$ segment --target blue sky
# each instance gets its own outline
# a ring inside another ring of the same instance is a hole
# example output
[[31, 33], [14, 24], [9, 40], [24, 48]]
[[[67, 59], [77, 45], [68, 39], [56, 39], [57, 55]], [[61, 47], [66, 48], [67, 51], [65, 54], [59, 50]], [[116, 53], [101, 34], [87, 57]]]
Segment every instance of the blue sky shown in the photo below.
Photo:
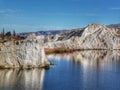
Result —
[[90, 23], [112, 24], [116, 23], [120, 23], [120, 0], [0, 0], [0, 31], [2, 31], [3, 27], [4, 27], [6, 31], [12, 31], [14, 28], [18, 33], [21, 32], [30, 32], [44, 30], [53, 30], [78, 28], [83, 27]]

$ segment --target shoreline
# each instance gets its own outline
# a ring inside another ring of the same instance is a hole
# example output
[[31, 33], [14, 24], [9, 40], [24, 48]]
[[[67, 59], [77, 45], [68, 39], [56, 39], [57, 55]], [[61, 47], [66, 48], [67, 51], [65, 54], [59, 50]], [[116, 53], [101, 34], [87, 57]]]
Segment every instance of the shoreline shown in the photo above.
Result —
[[76, 49], [62, 48], [44, 48], [45, 53], [46, 55], [50, 54], [59, 53], [71, 53], [75, 51], [84, 51], [89, 50], [87, 51], [92, 50], [99, 50], [97, 51], [106, 50], [110, 50], [111, 51], [116, 50], [120, 50], [120, 49]]

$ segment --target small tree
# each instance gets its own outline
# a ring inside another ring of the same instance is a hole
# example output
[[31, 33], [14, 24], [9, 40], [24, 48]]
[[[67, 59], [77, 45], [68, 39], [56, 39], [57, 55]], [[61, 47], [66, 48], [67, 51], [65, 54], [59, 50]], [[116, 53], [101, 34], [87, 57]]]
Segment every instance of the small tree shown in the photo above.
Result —
[[3, 27], [3, 32], [1, 34], [3, 40], [5, 36], [5, 31]]
[[17, 31], [13, 30], [13, 36], [16, 37], [16, 32]]
[[9, 31], [5, 34], [7, 36], [11, 36], [11, 32]]

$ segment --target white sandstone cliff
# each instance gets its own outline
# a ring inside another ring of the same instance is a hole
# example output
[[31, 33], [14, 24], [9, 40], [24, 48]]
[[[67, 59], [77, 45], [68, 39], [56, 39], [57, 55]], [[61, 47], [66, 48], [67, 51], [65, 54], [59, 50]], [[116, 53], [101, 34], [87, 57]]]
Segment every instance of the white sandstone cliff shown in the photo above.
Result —
[[3, 68], [15, 68], [19, 67], [24, 68], [41, 67], [43, 67], [47, 62], [45, 55], [44, 48], [41, 46], [40, 45], [37, 41], [36, 37], [29, 36], [28, 38], [23, 41], [24, 42], [18, 45], [15, 45], [0, 47], [0, 67]]
[[76, 41], [80, 41], [80, 48], [87, 49], [119, 49], [120, 47], [119, 48], [120, 44], [120, 34], [118, 32], [119, 30], [117, 29], [109, 28], [103, 25], [97, 24], [93, 24], [89, 25], [85, 28], [83, 33], [81, 37]]
[[[67, 39], [68, 40], [64, 39], [60, 41], [50, 42], [45, 43], [45, 48], [63, 48], [78, 49], [120, 49], [120, 36], [119, 29], [111, 28], [106, 27], [105, 25], [95, 24], [92, 24], [88, 25], [85, 29], [84, 27], [83, 33], [77, 36], [75, 36], [75, 33], [78, 33], [76, 32], [75, 31], [73, 35], [71, 35], [71, 38]], [[70, 34], [66, 35], [66, 36], [70, 36], [68, 35]]]

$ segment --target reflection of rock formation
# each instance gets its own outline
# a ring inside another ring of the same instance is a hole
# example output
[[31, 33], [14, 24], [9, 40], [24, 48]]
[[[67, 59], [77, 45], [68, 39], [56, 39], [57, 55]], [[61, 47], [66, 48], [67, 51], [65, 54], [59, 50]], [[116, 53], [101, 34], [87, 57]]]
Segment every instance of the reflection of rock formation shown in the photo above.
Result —
[[[116, 84], [115, 88], [118, 87], [119, 87], [120, 79], [118, 79], [119, 77], [120, 71], [119, 67], [120, 69], [120, 52], [118, 51], [112, 50], [114, 51], [98, 50], [99, 51], [95, 50], [89, 50], [87, 51], [82, 51], [74, 52], [71, 54], [66, 54], [62, 55], [58, 54], [56, 55], [55, 53], [55, 58], [56, 59], [62, 58], [64, 57], [63, 61], [64, 60], [65, 60], [69, 61], [67, 63], [69, 66], [69, 68], [73, 67], [72, 68], [71, 70], [75, 71], [79, 70], [83, 81], [82, 80], [83, 84], [83, 88], [86, 90], [97, 90], [97, 88], [101, 88], [98, 90], [108, 90], [108, 87], [109, 89], [111, 84], [112, 86], [112, 82], [114, 86]], [[54, 55], [48, 55], [49, 57], [47, 58], [52, 58], [53, 61], [54, 59]], [[67, 60], [67, 58], [68, 57], [71, 59]], [[117, 89], [113, 89], [111, 90], [115, 90]], [[56, 57], [60, 57], [58, 58], [56, 58]], [[79, 75], [78, 78], [79, 80]], [[106, 86], [108, 85], [109, 87]], [[77, 66], [77, 70], [76, 68]], [[74, 73], [73, 74], [74, 76]]]
[[62, 54], [57, 54], [53, 55], [55, 54], [49, 55], [47, 56], [49, 56], [48, 59], [51, 55], [51, 59], [53, 57], [54, 58], [54, 56], [58, 58], [55, 58], [55, 59], [62, 58], [64, 57], [65, 59], [69, 57], [69, 60], [72, 60], [77, 63], [81, 63], [84, 67], [85, 66], [91, 67], [90, 66], [92, 67], [100, 65], [104, 65], [105, 63], [105, 67], [107, 63], [109, 66], [111, 62], [112, 63], [114, 60], [119, 61], [120, 55], [119, 51], [113, 51], [99, 50], [101, 51], [97, 50], [90, 50], [88, 51], [79, 51], [73, 52], [72, 54], [68, 54], [60, 55]]
[[118, 84], [119, 83], [115, 81], [117, 81], [117, 77], [115, 77], [118, 72], [120, 71], [119, 69], [120, 65], [120, 59], [119, 52], [115, 51], [82, 51], [84, 52], [80, 52], [74, 53], [74, 59], [76, 62], [81, 64], [83, 69], [83, 81], [84, 79], [83, 83], [85, 83], [82, 85], [85, 85], [84, 88], [92, 90], [96, 88], [96, 89], [100, 87], [99, 85], [103, 85], [101, 86], [107, 89], [106, 84], [112, 83], [110, 82]]
[[115, 60], [118, 61], [119, 61], [120, 56], [118, 56], [119, 52], [117, 51], [113, 51], [99, 50], [101, 51], [97, 50], [99, 51], [94, 50], [90, 50], [88, 51], [74, 52], [73, 54], [75, 62], [76, 61], [82, 63], [87, 62], [89, 66], [90, 64], [92, 66], [97, 65], [98, 67], [98, 63], [100, 65], [101, 63], [101, 65], [105, 64], [109, 64], [108, 65]]
[[111, 58], [115, 57], [119, 55], [119, 51], [113, 50], [114, 51], [110, 50], [112, 51], [108, 50], [110, 51], [104, 50], [86, 50], [88, 51], [84, 50], [86, 51], [76, 51], [72, 53], [68, 53], [58, 54], [51, 54], [46, 56], [49, 58], [53, 58], [57, 60], [64, 57], [65, 58], [69, 57], [69, 59], [74, 59], [75, 61], [79, 61], [80, 62], [82, 60], [104, 60], [113, 59]]
[[66, 60], [71, 60], [72, 58], [71, 59], [72, 53], [66, 54], [68, 53], [63, 53], [65, 54], [51, 54], [47, 55], [47, 57], [49, 60], [52, 59], [59, 60], [57, 61], [65, 59]]
[[39, 90], [37, 89], [42, 90], [43, 82], [45, 71], [44, 69], [34, 69], [32, 70], [0, 70], [0, 90], [4, 90], [2, 89], [7, 90], [9, 87], [9, 90], [15, 90], [19, 88], [19, 90]]
[[102, 70], [103, 69], [107, 67], [107, 69], [111, 69], [111, 64], [115, 64], [111, 62], [119, 62], [120, 55], [118, 51], [113, 51], [99, 50], [101, 51], [97, 50], [99, 51], [94, 50], [90, 50], [88, 51], [82, 51], [74, 52], [71, 54], [57, 54], [47, 55], [48, 60], [49, 59], [62, 60], [63, 57], [65, 61], [66, 60], [72, 61], [71, 60], [75, 62], [76, 63], [80, 63], [83, 67], [85, 70], [83, 71], [90, 69], [97, 69], [99, 66]]

